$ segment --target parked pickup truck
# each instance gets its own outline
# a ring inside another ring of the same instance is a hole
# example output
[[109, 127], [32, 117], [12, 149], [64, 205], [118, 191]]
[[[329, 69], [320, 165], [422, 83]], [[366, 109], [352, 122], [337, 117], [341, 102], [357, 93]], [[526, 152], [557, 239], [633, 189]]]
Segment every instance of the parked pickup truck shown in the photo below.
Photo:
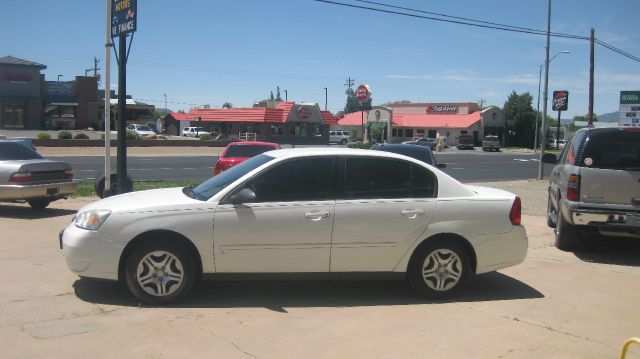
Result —
[[474, 141], [472, 136], [467, 134], [462, 134], [458, 136], [458, 141], [457, 148], [458, 150], [465, 149], [469, 149], [473, 150], [474, 148]]
[[485, 151], [500, 151], [500, 140], [498, 136], [492, 135], [488, 135], [484, 137], [482, 144], [482, 150]]

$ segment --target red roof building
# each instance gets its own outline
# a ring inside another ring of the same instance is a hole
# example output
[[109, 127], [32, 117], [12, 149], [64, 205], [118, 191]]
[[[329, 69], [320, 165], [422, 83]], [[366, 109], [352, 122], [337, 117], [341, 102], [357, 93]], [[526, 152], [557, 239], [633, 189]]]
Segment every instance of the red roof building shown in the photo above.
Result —
[[165, 117], [165, 126], [169, 134], [177, 135], [182, 133], [181, 129], [188, 126], [197, 126], [214, 135], [234, 139], [252, 139], [271, 142], [297, 144], [328, 144], [329, 125], [337, 125], [337, 120], [329, 111], [321, 111], [317, 103], [310, 103], [279, 102], [268, 105], [271, 107], [195, 109], [193, 109], [186, 113], [171, 113]]
[[438, 136], [445, 137], [448, 145], [456, 145], [458, 136], [462, 134], [468, 134], [474, 136], [475, 141], [479, 144], [485, 135], [494, 134], [502, 138], [505, 131], [505, 122], [504, 115], [500, 109], [493, 107], [481, 110], [476, 103], [405, 103], [386, 106], [374, 106], [370, 111], [361, 111], [348, 114], [338, 120], [338, 124], [331, 129], [343, 129], [350, 128], [357, 138], [362, 138], [363, 127], [367, 138], [377, 137], [376, 140], [397, 143], [423, 137], [434, 138]]

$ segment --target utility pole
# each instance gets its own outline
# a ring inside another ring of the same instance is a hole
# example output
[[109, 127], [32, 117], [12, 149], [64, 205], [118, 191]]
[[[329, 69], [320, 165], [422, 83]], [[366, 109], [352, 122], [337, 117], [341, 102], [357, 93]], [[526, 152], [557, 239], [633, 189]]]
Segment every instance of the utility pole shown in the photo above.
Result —
[[328, 101], [328, 91], [327, 87], [324, 87], [325, 93], [325, 111], [327, 111]]
[[346, 81], [345, 86], [349, 88], [350, 90], [355, 83], [355, 80], [350, 78], [350, 76]]
[[96, 57], [94, 55], [94, 68], [93, 66], [94, 77], [97, 77], [98, 75], [98, 71], [101, 69], [98, 67], [98, 63], [101, 61]]
[[594, 53], [595, 29], [591, 27], [590, 46], [590, 71], [589, 90], [589, 94], [588, 117], [588, 127], [593, 126], [593, 116], [594, 94], [594, 65], [595, 55]]
[[480, 111], [482, 111], [484, 107], [484, 103], [487, 101], [485, 99], [482, 99], [479, 101]]
[[285, 88], [283, 91], [285, 92], [285, 102], [288, 102], [288, 92]]
[[167, 97], [166, 93], [163, 94], [164, 98], [164, 111], [166, 115], [168, 112], [167, 101]]
[[544, 156], [546, 142], [547, 120], [548, 87], [549, 73], [549, 64], [550, 42], [551, 13], [551, 0], [548, 0], [547, 33], [546, 51], [545, 64], [545, 74], [544, 95], [543, 114], [542, 125], [542, 129], [539, 160], [538, 167], [538, 180], [542, 180], [544, 173], [544, 165], [542, 161], [542, 157]]

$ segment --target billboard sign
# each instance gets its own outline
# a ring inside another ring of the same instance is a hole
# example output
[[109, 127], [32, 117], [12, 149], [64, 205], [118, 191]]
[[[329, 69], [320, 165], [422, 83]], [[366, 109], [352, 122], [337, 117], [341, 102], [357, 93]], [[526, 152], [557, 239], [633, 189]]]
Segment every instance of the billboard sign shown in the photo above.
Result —
[[371, 90], [369, 86], [365, 84], [360, 84], [357, 88], [355, 92], [355, 96], [358, 102], [363, 103], [367, 102], [370, 98], [371, 94]]
[[568, 100], [569, 92], [567, 91], [554, 91], [553, 94], [553, 100], [552, 107], [553, 111], [567, 111], [568, 107]]
[[111, 15], [111, 37], [115, 37], [126, 34], [131, 33], [136, 31], [137, 23], [137, 0], [112, 0]]
[[619, 125], [621, 127], [629, 127], [640, 128], [640, 91], [620, 91], [620, 103], [619, 114], [620, 112]]

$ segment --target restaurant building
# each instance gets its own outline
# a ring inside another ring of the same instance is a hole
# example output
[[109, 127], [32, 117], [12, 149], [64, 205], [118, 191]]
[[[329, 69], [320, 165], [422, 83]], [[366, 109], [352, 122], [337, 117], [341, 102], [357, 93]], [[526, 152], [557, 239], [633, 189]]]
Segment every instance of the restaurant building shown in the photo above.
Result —
[[423, 103], [391, 104], [387, 106], [374, 106], [371, 110], [351, 113], [339, 119], [337, 125], [332, 126], [332, 129], [350, 129], [353, 138], [362, 138], [362, 127], [364, 127], [364, 137], [380, 142], [397, 143], [423, 137], [434, 138], [441, 136], [445, 137], [448, 144], [454, 147], [457, 143], [457, 139], [460, 134], [468, 134], [473, 136], [475, 144], [479, 146], [484, 136], [490, 134], [499, 136], [503, 143], [505, 131], [505, 120], [504, 113], [498, 107], [491, 107], [484, 109], [480, 109], [477, 103], [469, 103]]
[[322, 111], [316, 103], [304, 103], [263, 101], [255, 104], [253, 108], [225, 108], [193, 109], [186, 113], [170, 113], [164, 119], [164, 127], [169, 135], [181, 135], [183, 127], [192, 126], [203, 127], [204, 130], [211, 133], [214, 139], [218, 137], [235, 140], [254, 140], [272, 142], [283, 144], [328, 144], [329, 127], [337, 124], [337, 119], [328, 111]]
[[44, 105], [44, 75], [39, 72], [47, 68], [45, 65], [11, 56], [0, 57], [0, 129], [40, 129], [42, 126], [42, 116]]

